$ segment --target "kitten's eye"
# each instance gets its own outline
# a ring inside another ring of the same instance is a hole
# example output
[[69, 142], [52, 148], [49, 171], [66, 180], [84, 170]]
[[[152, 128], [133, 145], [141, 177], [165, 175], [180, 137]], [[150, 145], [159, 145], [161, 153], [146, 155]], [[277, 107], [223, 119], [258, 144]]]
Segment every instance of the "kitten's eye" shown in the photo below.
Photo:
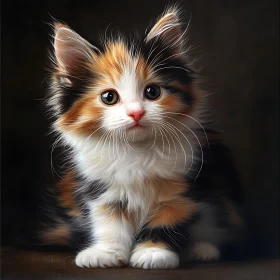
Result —
[[159, 86], [155, 85], [150, 85], [146, 87], [144, 91], [144, 97], [150, 100], [155, 100], [159, 98], [161, 94], [161, 91]]
[[115, 91], [110, 90], [108, 91], [107, 91], [101, 94], [101, 98], [102, 102], [106, 104], [107, 105], [112, 105], [116, 104], [119, 100], [119, 96], [118, 95]]

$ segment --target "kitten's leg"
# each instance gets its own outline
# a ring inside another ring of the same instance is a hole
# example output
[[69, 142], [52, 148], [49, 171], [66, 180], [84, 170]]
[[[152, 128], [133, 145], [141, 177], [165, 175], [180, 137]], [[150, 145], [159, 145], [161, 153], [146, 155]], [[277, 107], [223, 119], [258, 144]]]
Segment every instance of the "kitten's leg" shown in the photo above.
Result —
[[[218, 223], [219, 217], [218, 208], [213, 205], [209, 203], [200, 203], [200, 208], [198, 220], [190, 227], [190, 236], [192, 241], [192, 245], [188, 254], [188, 258], [196, 260], [207, 261], [216, 260], [220, 258], [220, 247], [226, 240], [228, 233], [227, 228], [221, 224]], [[225, 216], [223, 211], [223, 216]]]
[[80, 252], [76, 258], [76, 264], [81, 267], [118, 267], [126, 265], [128, 263], [131, 249], [134, 231], [134, 226], [133, 221], [121, 203], [110, 204], [100, 203], [97, 204], [93, 202], [90, 206], [90, 218], [92, 226], [92, 245]]
[[176, 199], [170, 200], [162, 203], [160, 207], [156, 210], [153, 216], [145, 226], [137, 238], [137, 242], [130, 258], [130, 262], [133, 267], [148, 269], [163, 269], [174, 268], [179, 265], [179, 252], [185, 244], [187, 239], [185, 233], [188, 220], [191, 218], [196, 209], [196, 204], [187, 198], [182, 197]]
[[242, 242], [242, 227], [243, 221], [237, 210], [231, 201], [225, 199], [223, 202], [214, 204], [213, 203], [205, 202], [200, 203], [199, 219], [190, 227], [190, 236], [193, 243], [189, 254], [189, 258], [197, 260], [207, 261], [212, 260], [216, 260], [220, 258], [220, 249], [229, 243], [238, 246], [239, 242]]

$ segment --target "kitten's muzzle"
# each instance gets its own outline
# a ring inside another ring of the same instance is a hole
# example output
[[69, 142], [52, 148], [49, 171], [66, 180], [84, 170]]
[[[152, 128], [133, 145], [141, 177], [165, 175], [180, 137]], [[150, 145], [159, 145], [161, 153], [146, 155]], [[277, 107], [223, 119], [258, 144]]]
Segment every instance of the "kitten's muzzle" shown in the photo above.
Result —
[[142, 109], [135, 111], [137, 110], [129, 112], [128, 115], [129, 116], [134, 119], [134, 120], [137, 124], [143, 116], [145, 112], [144, 109], [140, 108]]

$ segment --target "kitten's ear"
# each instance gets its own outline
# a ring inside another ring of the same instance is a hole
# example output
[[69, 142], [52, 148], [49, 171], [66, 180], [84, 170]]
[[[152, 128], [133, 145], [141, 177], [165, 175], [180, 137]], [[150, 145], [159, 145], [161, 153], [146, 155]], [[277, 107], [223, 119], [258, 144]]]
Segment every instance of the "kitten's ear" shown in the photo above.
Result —
[[78, 34], [72, 30], [66, 25], [59, 23], [55, 23], [54, 28], [54, 51], [56, 63], [60, 70], [66, 71], [68, 73], [75, 73], [85, 65], [93, 61], [94, 52], [99, 50], [93, 46], [87, 41]]
[[154, 39], [158, 39], [160, 40], [167, 46], [174, 49], [174, 51], [179, 51], [181, 48], [183, 43], [183, 39], [182, 24], [180, 20], [180, 12], [178, 8], [176, 7], [171, 7], [166, 10], [163, 14], [157, 21], [155, 25], [151, 28], [146, 37], [145, 41], [148, 42]]

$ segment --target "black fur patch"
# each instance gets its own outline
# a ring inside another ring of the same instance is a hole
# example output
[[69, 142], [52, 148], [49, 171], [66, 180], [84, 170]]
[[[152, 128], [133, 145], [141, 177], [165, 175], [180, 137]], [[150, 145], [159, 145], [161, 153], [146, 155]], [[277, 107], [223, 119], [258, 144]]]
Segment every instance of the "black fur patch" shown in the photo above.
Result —
[[[242, 189], [232, 156], [229, 150], [219, 139], [209, 140], [209, 147], [203, 147], [203, 152], [204, 160], [202, 170], [195, 181], [195, 176], [188, 176], [187, 178], [191, 183], [191, 188], [188, 194], [190, 198], [200, 201], [206, 201], [217, 200], [217, 197], [227, 197], [238, 205], [242, 204], [244, 195]], [[201, 163], [199, 160], [196, 164], [196, 169], [198, 170]], [[208, 135], [209, 131], [207, 131]]]
[[141, 53], [147, 64], [153, 66], [154, 70], [157, 71], [158, 75], [162, 76], [163, 80], [168, 82], [177, 80], [182, 84], [189, 84], [193, 81], [193, 77], [194, 73], [188, 66], [187, 68], [186, 62], [181, 59], [180, 60], [180, 56], [173, 53], [172, 49], [165, 45], [163, 41], [159, 39], [153, 39], [147, 42], [143, 42], [140, 48]]
[[[57, 97], [56, 101], [60, 108], [62, 114], [69, 110], [75, 101], [79, 99], [87, 90], [89, 85], [93, 83], [96, 77], [95, 73], [91, 72], [81, 61], [81, 65], [78, 65], [72, 72], [68, 74], [64, 73], [61, 73], [55, 69], [49, 83], [49, 99], [53, 96]], [[104, 47], [100, 44], [95, 43], [91, 45], [95, 45], [100, 51], [102, 54], [105, 50]], [[98, 54], [93, 48], [91, 52]]]
[[173, 94], [178, 94], [180, 97], [182, 103], [188, 105], [192, 105], [193, 103], [193, 97], [191, 93], [187, 91], [184, 91], [180, 89], [173, 86], [164, 86], [168, 93]]
[[85, 202], [92, 201], [96, 199], [105, 192], [106, 192], [107, 189], [105, 184], [98, 180], [89, 183], [81, 176], [77, 176], [76, 178], [77, 186], [78, 184], [77, 189], [80, 191], [77, 191], [75, 195], [78, 202], [78, 203], [83, 205]]

